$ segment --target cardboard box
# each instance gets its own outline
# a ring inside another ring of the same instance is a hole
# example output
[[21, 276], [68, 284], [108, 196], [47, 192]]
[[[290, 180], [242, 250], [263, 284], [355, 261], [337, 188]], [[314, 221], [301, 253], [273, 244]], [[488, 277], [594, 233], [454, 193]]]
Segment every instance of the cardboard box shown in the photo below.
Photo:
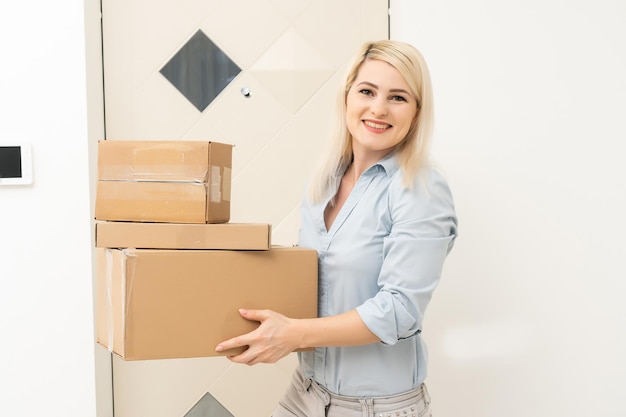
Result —
[[96, 222], [95, 247], [115, 248], [183, 249], [215, 249], [238, 250], [269, 250], [271, 245], [271, 224], [241, 223], [202, 224], [162, 223], [115, 222]]
[[232, 156], [232, 145], [215, 142], [187, 141], [131, 141], [103, 140], [98, 143], [98, 179], [97, 183], [95, 216], [96, 220], [152, 222], [193, 223], [224, 223], [230, 221], [230, 207]]
[[125, 360], [137, 360], [217, 356], [237, 353], [233, 350], [218, 353], [213, 350], [220, 341], [254, 330], [259, 324], [245, 320], [238, 313], [238, 308], [271, 309], [294, 318], [311, 318], [317, 316], [317, 254], [314, 250], [295, 247], [273, 247], [268, 251], [180, 250], [98, 249], [97, 300], [97, 341]]
[[[98, 144], [98, 180], [109, 181], [167, 181], [208, 182], [212, 165], [232, 167], [229, 156], [232, 146], [216, 142], [198, 141], [177, 141], [101, 140]], [[212, 163], [211, 158], [216, 156], [216, 152], [221, 153], [218, 158], [226, 156], [222, 163]]]

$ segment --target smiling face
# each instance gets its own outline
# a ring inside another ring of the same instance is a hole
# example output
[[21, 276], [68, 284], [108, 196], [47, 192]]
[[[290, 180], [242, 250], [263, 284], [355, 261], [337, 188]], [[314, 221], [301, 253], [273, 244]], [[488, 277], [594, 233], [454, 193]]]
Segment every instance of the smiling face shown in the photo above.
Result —
[[368, 59], [362, 64], [354, 81], [346, 96], [346, 125], [352, 137], [352, 145], [354, 157], [366, 160], [372, 163], [376, 162], [393, 150], [407, 135], [416, 119], [418, 112], [418, 104], [408, 85], [398, 70], [386, 62], [379, 60]]

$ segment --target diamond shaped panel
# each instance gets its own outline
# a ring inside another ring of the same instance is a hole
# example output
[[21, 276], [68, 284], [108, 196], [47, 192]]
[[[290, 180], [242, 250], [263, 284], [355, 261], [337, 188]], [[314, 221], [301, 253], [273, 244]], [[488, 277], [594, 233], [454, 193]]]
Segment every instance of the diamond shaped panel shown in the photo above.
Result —
[[184, 417], [232, 417], [234, 416], [216, 400], [210, 393], [206, 393], [193, 407]]
[[217, 46], [199, 29], [159, 72], [174, 85], [201, 113], [242, 70]]
[[256, 61], [250, 70], [284, 106], [295, 114], [318, 90], [332, 75], [337, 70], [311, 43], [301, 36], [295, 28], [290, 28]]

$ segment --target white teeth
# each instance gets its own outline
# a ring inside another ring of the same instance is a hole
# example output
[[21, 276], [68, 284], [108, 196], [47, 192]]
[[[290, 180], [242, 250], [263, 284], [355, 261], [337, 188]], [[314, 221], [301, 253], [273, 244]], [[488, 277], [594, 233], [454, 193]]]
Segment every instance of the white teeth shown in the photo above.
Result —
[[377, 129], [385, 129], [389, 127], [391, 127], [387, 124], [380, 124], [369, 121], [364, 121], [365, 124], [370, 127]]

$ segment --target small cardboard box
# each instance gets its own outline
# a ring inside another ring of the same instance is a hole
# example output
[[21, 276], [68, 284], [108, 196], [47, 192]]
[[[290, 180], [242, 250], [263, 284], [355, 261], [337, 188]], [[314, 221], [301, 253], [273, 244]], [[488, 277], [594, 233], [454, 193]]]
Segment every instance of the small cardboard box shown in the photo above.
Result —
[[271, 245], [271, 224], [257, 223], [190, 224], [174, 223], [107, 222], [96, 222], [95, 247], [114, 248], [182, 249], [215, 249], [238, 250], [269, 250]]
[[217, 356], [232, 354], [243, 350], [233, 350], [218, 353], [213, 350], [219, 342], [256, 329], [258, 323], [245, 320], [238, 313], [238, 308], [270, 309], [294, 318], [311, 318], [317, 316], [317, 254], [314, 250], [295, 247], [273, 247], [268, 251], [184, 250], [97, 249], [97, 341], [122, 358], [128, 360], [138, 360]]
[[96, 220], [151, 222], [194, 223], [224, 223], [230, 220], [231, 173], [232, 169], [232, 145], [215, 142], [187, 141], [137, 141], [101, 140], [98, 144], [98, 178], [97, 182], [95, 216]]

